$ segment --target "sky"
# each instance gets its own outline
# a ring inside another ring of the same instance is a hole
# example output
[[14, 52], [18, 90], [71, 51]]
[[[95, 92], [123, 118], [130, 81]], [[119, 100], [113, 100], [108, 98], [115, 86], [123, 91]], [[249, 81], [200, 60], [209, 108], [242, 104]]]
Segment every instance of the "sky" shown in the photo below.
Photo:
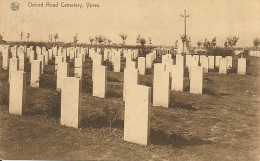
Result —
[[[89, 37], [93, 37], [96, 35], [103, 35], [112, 40], [112, 43], [122, 43], [119, 33], [127, 33], [128, 37], [125, 44], [135, 45], [138, 33], [147, 40], [151, 37], [153, 45], [174, 45], [176, 40], [180, 41], [180, 36], [184, 34], [184, 18], [180, 16], [186, 10], [189, 16], [187, 19], [187, 33], [191, 38], [192, 46], [196, 46], [198, 41], [202, 41], [206, 38], [210, 40], [216, 37], [218, 46], [222, 46], [228, 36], [240, 36], [237, 46], [241, 47], [252, 46], [252, 42], [255, 37], [260, 37], [260, 0], [0, 0], [0, 34], [3, 35], [5, 40], [10, 41], [19, 41], [21, 30], [25, 34], [30, 33], [30, 41], [48, 41], [48, 36], [57, 32], [59, 35], [59, 41], [72, 42], [76, 32], [79, 36], [79, 43], [89, 43]], [[70, 4], [74, 3], [83, 4], [83, 8], [69, 8], [61, 7], [62, 2]], [[10, 6], [12, 2], [18, 2], [20, 7], [18, 11], [12, 11]], [[59, 2], [59, 7], [45, 7], [45, 6], [46, 2], [55, 3]], [[27, 5], [31, 3], [43, 3], [44, 7], [30, 7]], [[100, 7], [93, 7], [90, 9], [86, 7], [86, 3], [99, 4]]]

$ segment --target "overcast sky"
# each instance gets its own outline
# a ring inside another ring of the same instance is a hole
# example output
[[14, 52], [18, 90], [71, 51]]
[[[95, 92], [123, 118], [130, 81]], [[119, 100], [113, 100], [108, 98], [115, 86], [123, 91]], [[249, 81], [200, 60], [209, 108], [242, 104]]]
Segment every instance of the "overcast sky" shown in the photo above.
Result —
[[[20, 34], [22, 30], [25, 36], [28, 32], [31, 34], [30, 41], [48, 41], [48, 35], [55, 32], [59, 33], [59, 41], [72, 42], [75, 34], [79, 33], [79, 42], [89, 42], [89, 36], [104, 35], [112, 40], [112, 42], [118, 43], [122, 42], [119, 33], [123, 32], [128, 34], [126, 44], [135, 44], [137, 35], [140, 34], [147, 39], [151, 36], [154, 45], [174, 45], [175, 41], [184, 33], [184, 19], [180, 16], [185, 8], [189, 17], [187, 20], [187, 34], [191, 37], [192, 45], [196, 46], [198, 40], [204, 41], [205, 37], [211, 40], [215, 35], [217, 38], [217, 45], [222, 46], [227, 36], [239, 35], [240, 39], [237, 46], [252, 46], [253, 37], [260, 37], [260, 0], [138, 0], [104, 0], [100, 1], [86, 0], [30, 0], [16, 0], [20, 5], [19, 11], [12, 11], [10, 5], [15, 0], [0, 0], [0, 33], [4, 35], [4, 40], [20, 40]], [[60, 6], [57, 8], [36, 8], [28, 7], [28, 2], [33, 2], [42, 3], [50, 2], [54, 3], [59, 2], [59, 6], [62, 2], [69, 3], [82, 3], [84, 8], [63, 8]], [[99, 4], [100, 8], [95, 8], [87, 9], [85, 4], [89, 2], [93, 4]]]

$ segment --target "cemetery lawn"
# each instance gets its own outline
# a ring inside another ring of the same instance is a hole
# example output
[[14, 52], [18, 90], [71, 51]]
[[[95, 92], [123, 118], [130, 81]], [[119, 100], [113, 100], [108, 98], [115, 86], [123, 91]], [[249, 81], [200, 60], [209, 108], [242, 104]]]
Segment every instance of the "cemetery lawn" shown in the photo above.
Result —
[[[234, 73], [225, 75], [221, 75], [215, 72], [211, 72], [204, 74], [203, 95], [198, 95], [189, 93], [188, 80], [187, 75], [184, 80], [185, 92], [171, 92], [171, 108], [156, 107], [152, 107], [151, 116], [151, 143], [147, 146], [142, 146], [123, 141], [123, 136], [124, 102], [122, 101], [123, 81], [123, 73], [118, 73], [108, 72], [108, 99], [102, 99], [91, 96], [87, 89], [83, 89], [82, 100], [82, 127], [78, 129], [62, 126], [59, 123], [59, 102], [60, 92], [55, 91], [54, 63], [45, 67], [45, 73], [42, 78], [42, 87], [39, 89], [29, 88], [30, 73], [27, 74], [27, 95], [25, 105], [25, 112], [23, 116], [12, 115], [8, 114], [8, 72], [4, 70], [0, 69], [0, 91], [2, 100], [0, 103], [0, 159], [73, 160], [146, 160], [150, 159], [159, 160], [239, 160], [260, 160], [260, 116], [260, 86], [260, 58], [251, 57], [247, 57], [247, 75], [243, 76], [239, 76]], [[109, 124], [105, 118], [101, 109], [105, 106], [110, 106], [117, 107], [120, 111], [120, 117], [112, 126], [112, 131], [109, 130]], [[152, 81], [153, 75], [139, 76], [139, 83], [144, 85], [152, 86]], [[84, 75], [91, 77], [91, 65], [88, 59], [84, 69]], [[233, 58], [235, 67], [237, 59]], [[27, 70], [30, 68], [27, 61]], [[73, 72], [74, 71], [70, 71], [70, 76]]]

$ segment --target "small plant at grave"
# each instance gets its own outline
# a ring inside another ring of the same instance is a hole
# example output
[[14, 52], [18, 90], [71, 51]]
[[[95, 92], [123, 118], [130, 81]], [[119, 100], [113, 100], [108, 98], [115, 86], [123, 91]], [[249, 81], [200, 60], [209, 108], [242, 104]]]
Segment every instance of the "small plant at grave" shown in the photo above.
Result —
[[104, 106], [102, 110], [104, 114], [104, 116], [107, 120], [109, 123], [110, 131], [112, 130], [112, 126], [113, 122], [119, 118], [119, 112], [117, 108], [113, 107]]
[[44, 99], [42, 106], [43, 110], [43, 115], [44, 113], [47, 117], [52, 116], [56, 118], [59, 118], [60, 116], [61, 100], [61, 95], [60, 93], [55, 91], [56, 92], [49, 93]]
[[146, 74], [148, 75], [152, 75], [153, 73], [153, 69], [152, 68], [148, 68], [147, 70], [146, 68]]
[[227, 70], [227, 74], [234, 73], [236, 72], [235, 69], [230, 66], [229, 66]]
[[85, 75], [82, 79], [82, 88], [83, 92], [88, 93], [92, 93], [93, 87], [93, 83], [90, 77], [86, 76]]
[[108, 61], [110, 60], [105, 60], [107, 61], [104, 61], [104, 64], [107, 68], [107, 70], [112, 71], [113, 70], [113, 66], [112, 62]]

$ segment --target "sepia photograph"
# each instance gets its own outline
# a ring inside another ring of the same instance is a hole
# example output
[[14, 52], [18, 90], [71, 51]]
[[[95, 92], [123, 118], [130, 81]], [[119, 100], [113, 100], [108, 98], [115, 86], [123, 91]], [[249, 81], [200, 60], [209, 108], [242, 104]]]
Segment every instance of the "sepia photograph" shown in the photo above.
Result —
[[260, 0], [0, 0], [0, 160], [129, 160], [134, 161], [145, 160], [208, 161], [260, 161]]

